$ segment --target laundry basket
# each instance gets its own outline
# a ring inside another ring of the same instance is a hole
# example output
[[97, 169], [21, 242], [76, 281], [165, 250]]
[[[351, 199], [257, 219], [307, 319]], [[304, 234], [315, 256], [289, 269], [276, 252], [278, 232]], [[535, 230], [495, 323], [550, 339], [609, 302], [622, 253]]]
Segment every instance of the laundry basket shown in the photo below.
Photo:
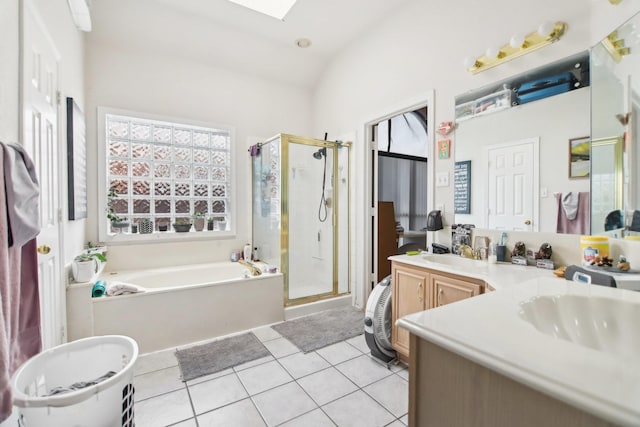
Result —
[[[113, 427], [117, 426], [134, 427], [133, 404], [134, 400], [133, 379], [133, 367], [138, 355], [138, 345], [131, 337], [110, 335], [86, 338], [58, 346], [41, 353], [27, 361], [12, 377], [13, 402], [18, 408], [20, 427], [58, 426], [71, 427]], [[80, 382], [92, 382], [110, 372], [110, 377], [83, 388], [77, 388]], [[78, 389], [51, 395], [51, 391], [58, 387]]]

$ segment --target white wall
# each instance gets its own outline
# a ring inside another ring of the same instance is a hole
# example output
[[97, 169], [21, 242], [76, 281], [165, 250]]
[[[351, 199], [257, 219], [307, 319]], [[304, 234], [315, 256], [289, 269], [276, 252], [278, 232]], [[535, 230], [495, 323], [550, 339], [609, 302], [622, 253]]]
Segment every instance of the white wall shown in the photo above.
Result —
[[[124, 269], [227, 260], [231, 251], [240, 249], [251, 238], [251, 162], [247, 151], [250, 137], [270, 137], [282, 132], [308, 136], [311, 126], [311, 93], [298, 87], [266, 81], [248, 74], [244, 75], [232, 71], [157, 53], [153, 50], [135, 50], [122, 46], [107, 45], [88, 36], [86, 61], [87, 97], [88, 165], [97, 165], [104, 155], [97, 152], [96, 110], [98, 106], [108, 107], [206, 123], [231, 125], [235, 128], [237, 237], [224, 240], [156, 244], [112, 245], [109, 250], [109, 269]], [[104, 213], [97, 212], [97, 192], [90, 192], [87, 237], [91, 241], [97, 238], [98, 221], [104, 220]], [[89, 169], [88, 188], [97, 189], [97, 169]]]
[[19, 90], [18, 82], [19, 64], [19, 13], [18, 0], [0, 0], [0, 43], [0, 141], [7, 143], [19, 141]]

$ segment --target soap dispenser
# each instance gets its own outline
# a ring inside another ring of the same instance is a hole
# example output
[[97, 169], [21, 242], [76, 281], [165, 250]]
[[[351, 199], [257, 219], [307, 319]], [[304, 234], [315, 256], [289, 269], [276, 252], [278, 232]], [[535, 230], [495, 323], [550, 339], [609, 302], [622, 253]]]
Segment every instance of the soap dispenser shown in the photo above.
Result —
[[243, 257], [245, 261], [251, 261], [252, 259], [252, 247], [250, 243], [246, 243], [243, 249]]

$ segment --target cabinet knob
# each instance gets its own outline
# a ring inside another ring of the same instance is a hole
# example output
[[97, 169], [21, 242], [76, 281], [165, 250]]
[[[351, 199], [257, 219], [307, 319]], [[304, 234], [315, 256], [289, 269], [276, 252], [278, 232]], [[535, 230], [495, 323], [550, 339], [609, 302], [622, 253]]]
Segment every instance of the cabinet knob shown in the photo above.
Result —
[[418, 296], [417, 294], [417, 296], [419, 301], [422, 302], [423, 300], [423, 283], [421, 282], [419, 282], [417, 289]]
[[527, 225], [531, 225], [531, 220], [525, 220], [524, 224]]
[[444, 289], [442, 288], [440, 288], [438, 292], [438, 305], [441, 305], [441, 298], [444, 293]]

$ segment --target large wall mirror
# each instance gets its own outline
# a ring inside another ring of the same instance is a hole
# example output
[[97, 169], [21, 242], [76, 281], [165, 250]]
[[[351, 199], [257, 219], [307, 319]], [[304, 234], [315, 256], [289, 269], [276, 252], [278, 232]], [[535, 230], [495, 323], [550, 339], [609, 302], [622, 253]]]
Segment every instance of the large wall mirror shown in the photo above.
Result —
[[[515, 93], [509, 108], [504, 108], [504, 103], [490, 103], [486, 112], [481, 102], [472, 103], [475, 108], [474, 117], [464, 117], [464, 107], [474, 99], [482, 100], [500, 91], [500, 86], [485, 87], [456, 97], [457, 124], [454, 149], [456, 162], [471, 161], [471, 196], [469, 213], [455, 213], [455, 223], [470, 223], [482, 228], [581, 234], [608, 234], [613, 237], [639, 233], [631, 231], [634, 213], [640, 206], [639, 172], [640, 152], [635, 141], [640, 132], [640, 14], [622, 26], [606, 40], [585, 52], [499, 84]], [[516, 89], [524, 88], [523, 82], [539, 82], [541, 76], [554, 77], [564, 75], [570, 70], [570, 78], [571, 89], [533, 102], [518, 102]], [[622, 41], [629, 50], [618, 51]]]
[[[640, 15], [636, 15], [591, 49], [592, 87], [592, 172], [591, 176], [592, 208], [591, 218], [593, 234], [607, 234], [613, 237], [621, 237], [627, 235], [640, 234], [640, 219], [637, 211], [640, 207], [640, 187], [638, 169], [640, 162], [640, 151], [638, 147], [640, 108]], [[632, 221], [636, 212], [636, 222]]]

